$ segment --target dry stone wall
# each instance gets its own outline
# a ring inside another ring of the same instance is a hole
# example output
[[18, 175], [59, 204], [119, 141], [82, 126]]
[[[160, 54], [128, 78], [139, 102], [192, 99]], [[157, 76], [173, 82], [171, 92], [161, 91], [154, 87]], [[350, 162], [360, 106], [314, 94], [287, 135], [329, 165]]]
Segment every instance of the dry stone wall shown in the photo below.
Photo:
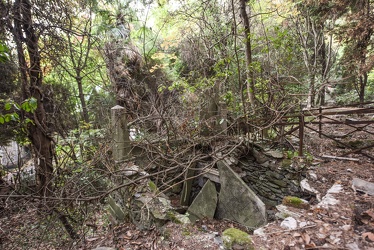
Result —
[[293, 161], [286, 159], [281, 160], [279, 159], [271, 159], [270, 157], [262, 163], [258, 163], [254, 157], [249, 156], [239, 159], [238, 165], [237, 165], [241, 172], [242, 179], [261, 199], [269, 208], [282, 202], [283, 197], [289, 195], [301, 197], [305, 197], [306, 194], [301, 190], [300, 182], [306, 175], [306, 169], [305, 165], [299, 162], [297, 158]]

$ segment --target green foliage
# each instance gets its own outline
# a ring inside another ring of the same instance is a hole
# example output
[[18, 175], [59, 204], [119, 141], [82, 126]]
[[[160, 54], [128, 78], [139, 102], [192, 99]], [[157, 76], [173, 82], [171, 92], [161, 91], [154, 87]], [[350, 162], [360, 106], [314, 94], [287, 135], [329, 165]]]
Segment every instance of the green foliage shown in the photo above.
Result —
[[0, 124], [2, 124], [13, 121], [13, 122], [17, 122], [21, 123], [22, 122], [26, 124], [31, 122], [33, 121], [28, 118], [24, 119], [26, 120], [21, 121], [19, 114], [17, 112], [22, 110], [28, 113], [34, 113], [37, 107], [37, 100], [32, 97], [22, 102], [20, 106], [19, 104], [13, 101], [6, 101], [4, 105], [4, 110], [7, 111], [11, 111], [12, 108], [16, 109], [14, 110], [16, 111], [5, 114], [0, 114]]
[[8, 47], [2, 42], [0, 42], [0, 63], [1, 63], [5, 62], [9, 60], [9, 55], [10, 51]]

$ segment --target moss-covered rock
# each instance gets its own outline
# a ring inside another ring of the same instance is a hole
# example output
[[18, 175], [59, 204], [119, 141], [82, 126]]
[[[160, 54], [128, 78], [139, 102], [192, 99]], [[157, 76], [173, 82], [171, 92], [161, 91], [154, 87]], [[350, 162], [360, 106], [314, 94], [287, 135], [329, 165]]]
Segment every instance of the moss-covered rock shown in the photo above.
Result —
[[282, 204], [287, 206], [292, 207], [303, 209], [309, 209], [310, 206], [308, 202], [297, 197], [289, 196], [287, 196], [283, 198]]
[[233, 249], [233, 246], [237, 245], [241, 247], [243, 249], [254, 250], [254, 248], [250, 236], [246, 233], [238, 229], [234, 228], [231, 228], [227, 229], [223, 232], [222, 237], [225, 249]]

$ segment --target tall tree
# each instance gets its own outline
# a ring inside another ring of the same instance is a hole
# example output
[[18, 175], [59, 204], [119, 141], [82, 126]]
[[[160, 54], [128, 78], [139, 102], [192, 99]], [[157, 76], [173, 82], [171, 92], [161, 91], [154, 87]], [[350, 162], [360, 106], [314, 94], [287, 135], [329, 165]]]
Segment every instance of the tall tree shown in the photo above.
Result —
[[346, 0], [321, 1], [317, 0], [312, 1], [304, 1], [304, 4], [323, 20], [335, 20], [339, 19], [339, 23], [331, 28], [331, 32], [337, 40], [343, 44], [344, 48], [343, 56], [340, 59], [340, 63], [343, 67], [343, 75], [345, 80], [345, 85], [353, 85], [358, 94], [361, 105], [365, 100], [365, 91], [368, 81], [368, 73], [373, 69], [374, 65], [373, 43], [374, 25], [373, 0], [358, 0], [354, 1]]
[[2, 1], [2, 6], [12, 10], [12, 20], [8, 20], [8, 28], [10, 28], [17, 51], [21, 85], [23, 97], [25, 99], [33, 97], [37, 102], [37, 107], [35, 112], [31, 118], [33, 122], [28, 125], [28, 135], [32, 144], [37, 160], [37, 170], [39, 193], [43, 196], [47, 196], [51, 194], [52, 190], [53, 164], [54, 151], [53, 140], [47, 124], [46, 114], [43, 101], [44, 95], [42, 86], [43, 84], [43, 73], [41, 67], [41, 59], [39, 43], [39, 37], [33, 23], [33, 4], [28, 0], [15, 0], [13, 4], [8, 6]]

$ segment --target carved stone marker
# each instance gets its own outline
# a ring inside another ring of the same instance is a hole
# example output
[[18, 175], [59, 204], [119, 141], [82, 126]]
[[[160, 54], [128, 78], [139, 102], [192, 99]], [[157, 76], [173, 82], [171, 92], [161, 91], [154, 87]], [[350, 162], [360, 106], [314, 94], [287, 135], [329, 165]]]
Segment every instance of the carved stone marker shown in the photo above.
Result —
[[232, 169], [224, 164], [222, 160], [217, 163], [220, 176], [221, 190], [220, 190], [218, 206], [216, 216], [221, 219], [226, 218], [237, 222], [249, 227], [257, 228], [267, 223], [266, 214], [266, 209], [264, 203], [260, 199], [247, 185]]
[[188, 209], [187, 212], [189, 213], [189, 217], [191, 221], [192, 222], [194, 222], [198, 219], [207, 218], [212, 219], [214, 216], [217, 205], [217, 192], [214, 183], [209, 180], [207, 180], [207, 181]]
[[113, 135], [113, 140], [114, 140], [112, 149], [113, 153], [113, 157], [115, 161], [119, 163], [128, 157], [130, 152], [130, 142], [129, 133], [126, 120], [125, 108], [121, 106], [117, 105], [111, 109], [111, 119]]

